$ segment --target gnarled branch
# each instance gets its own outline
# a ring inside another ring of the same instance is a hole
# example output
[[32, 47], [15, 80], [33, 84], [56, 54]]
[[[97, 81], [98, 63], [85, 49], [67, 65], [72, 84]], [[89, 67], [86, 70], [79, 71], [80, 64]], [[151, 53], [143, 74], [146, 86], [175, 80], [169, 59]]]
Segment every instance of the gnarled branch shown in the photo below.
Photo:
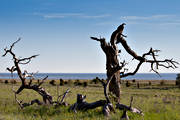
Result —
[[[124, 77], [126, 77], [130, 75], [135, 75], [143, 63], [150, 63], [151, 67], [151, 71], [152, 71], [158, 74], [159, 75], [158, 71], [156, 71], [160, 68], [158, 67], [171, 68], [177, 68], [177, 64], [180, 64], [172, 59], [158, 60], [157, 59], [157, 53], [161, 50], [152, 50], [154, 49], [150, 48], [149, 52], [145, 53], [141, 56], [137, 55], [136, 52], [133, 51], [128, 45], [126, 41], [123, 37], [118, 36], [117, 38], [120, 43], [121, 43], [124, 48], [133, 58], [134, 59], [138, 60], [139, 62], [136, 67], [134, 71], [133, 72], [125, 73], [121, 73], [121, 78]], [[150, 60], [145, 58], [148, 56], [152, 56], [152, 59]]]
[[40, 55], [38, 54], [39, 55], [35, 55], [25, 58], [17, 60], [19, 61], [19, 64], [28, 64], [31, 60], [31, 59], [36, 57]]
[[[17, 73], [21, 81], [21, 85], [15, 93], [15, 95], [20, 93], [21, 92], [25, 89], [30, 89], [35, 91], [40, 94], [43, 98], [44, 105], [45, 104], [50, 104], [48, 103], [52, 104], [53, 102], [52, 96], [47, 92], [46, 92], [44, 88], [40, 87], [40, 86], [44, 81], [44, 80], [48, 78], [46, 76], [40, 83], [36, 85], [32, 85], [33, 74], [29, 74], [25, 69], [24, 72], [22, 72], [20, 66], [18, 65], [23, 64], [28, 64], [31, 60], [31, 59], [36, 57], [39, 55], [34, 55], [30, 57], [19, 59], [17, 58], [15, 53], [12, 51], [14, 46], [16, 46], [14, 45], [20, 41], [20, 39], [19, 39], [13, 43], [10, 47], [10, 49], [5, 48], [5, 53], [3, 55], [4, 58], [9, 52], [10, 56], [11, 54], [13, 58], [14, 65], [11, 69], [9, 68], [6, 69], [12, 73], [15, 71], [17, 71]], [[31, 104], [37, 103], [39, 104], [40, 102], [36, 100], [32, 101], [31, 102], [26, 104], [21, 104], [17, 99], [16, 101], [22, 106], [20, 107], [26, 106], [33, 105]], [[30, 79], [29, 83], [27, 83], [27, 79], [25, 78], [29, 77]], [[16, 99], [16, 96], [15, 97]]]

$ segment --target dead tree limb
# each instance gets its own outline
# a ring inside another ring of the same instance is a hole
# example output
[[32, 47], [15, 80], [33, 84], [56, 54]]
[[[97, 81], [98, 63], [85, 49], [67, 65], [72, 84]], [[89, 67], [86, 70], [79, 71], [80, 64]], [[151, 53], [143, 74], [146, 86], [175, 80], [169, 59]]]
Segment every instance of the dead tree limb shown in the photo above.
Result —
[[[127, 43], [125, 39], [119, 35], [117, 37], [118, 40], [124, 48], [133, 58], [134, 59], [138, 60], [139, 62], [134, 71], [132, 72], [124, 73], [124, 72], [120, 75], [122, 79], [122, 77], [126, 77], [131, 75], [135, 75], [143, 63], [149, 63], [151, 66], [151, 71], [152, 71], [158, 74], [159, 76], [159, 72], [157, 71], [159, 68], [160, 67], [169, 68], [173, 68], [173, 69], [177, 68], [177, 65], [180, 64], [172, 59], [159, 60], [158, 61], [156, 57], [158, 56], [157, 53], [161, 50], [153, 50], [151, 47], [150, 50], [146, 53], [145, 53], [141, 56], [137, 55], [136, 52], [133, 51]], [[146, 60], [147, 56], [151, 56], [153, 58], [151, 59], [147, 59]]]
[[[77, 94], [77, 100], [75, 104], [74, 102], [74, 104], [70, 106], [69, 110], [72, 111], [74, 111], [76, 114], [78, 110], [83, 111], [85, 111], [90, 109], [94, 109], [101, 106], [103, 109], [102, 111], [105, 116], [110, 116], [111, 111], [112, 112], [115, 113], [115, 109], [114, 109], [113, 105], [110, 100], [108, 94], [109, 83], [110, 83], [113, 77], [113, 75], [105, 82], [99, 79], [99, 80], [102, 84], [104, 88], [104, 95], [106, 100], [101, 100], [90, 103], [87, 103], [85, 100], [86, 98], [87, 97], [81, 94]], [[117, 103], [116, 106], [117, 109], [124, 110], [123, 114], [121, 118], [125, 118], [127, 119], [129, 118], [126, 112], [129, 111], [142, 115], [143, 115], [142, 111], [136, 108], [134, 108], [132, 107], [133, 97], [131, 99], [130, 106], [125, 105], [123, 104]], [[114, 70], [114, 75], [118, 70], [118, 68], [115, 72]]]
[[[56, 103], [56, 106], [61, 106], [61, 105], [68, 106], [69, 104], [64, 101], [66, 96], [70, 92], [70, 89], [69, 88], [63, 94], [58, 96], [57, 101], [55, 102]], [[60, 100], [60, 98], [62, 99]], [[61, 97], [62, 97], [62, 98]]]
[[129, 118], [127, 112], [127, 111], [131, 111], [130, 112], [138, 114], [143, 116], [144, 115], [142, 111], [142, 110], [132, 107], [133, 97], [131, 97], [130, 105], [129, 106], [122, 104], [117, 103], [116, 105], [116, 109], [123, 110], [123, 115], [122, 113], [121, 119], [129, 120]]
[[100, 100], [95, 102], [89, 103], [86, 102], [85, 99], [87, 97], [81, 94], [77, 94], [77, 100], [75, 104], [74, 102], [74, 104], [70, 106], [69, 111], [73, 111], [73, 112], [77, 113], [78, 110], [83, 111], [90, 110], [88, 109], [93, 109], [98, 107], [103, 106], [106, 104], [106, 100]]
[[[13, 48], [17, 42], [18, 43], [20, 40], [20, 38], [12, 44], [9, 49], [5, 48], [4, 50], [5, 52], [3, 55], [4, 58], [7, 54], [10, 54], [13, 58], [14, 66], [10, 68], [7, 68], [8, 71], [12, 73], [11, 74], [16, 71], [21, 81], [21, 86], [15, 91], [13, 90], [15, 94], [15, 98], [20, 107], [23, 108], [27, 106], [34, 105], [32, 104], [37, 103], [39, 105], [45, 104], [49, 104], [58, 103], [54, 101], [53, 102], [53, 97], [42, 87], [41, 86], [48, 77], [47, 75], [42, 81], [37, 84], [32, 84], [32, 80], [34, 79], [33, 74], [34, 73], [30, 74], [25, 69], [23, 73], [20, 67], [20, 64], [28, 64], [32, 59], [37, 57], [39, 55], [32, 55], [32, 56], [20, 59], [17, 58], [15, 53], [13, 52]], [[16, 95], [22, 92], [24, 89], [28, 89], [36, 91], [38, 94], [42, 96], [43, 100], [43, 102], [40, 102], [40, 101], [36, 99], [31, 101], [32, 102], [26, 103], [22, 103], [22, 101], [17, 100], [17, 99]], [[65, 97], [68, 92], [67, 91], [63, 98], [61, 102], [65, 102], [63, 101]], [[31, 79], [27, 79], [28, 76]]]
[[22, 109], [28, 106], [30, 106], [36, 103], [38, 105], [43, 105], [43, 103], [37, 99], [35, 99], [28, 103], [23, 103], [23, 101], [20, 101], [18, 100], [16, 95], [18, 94], [14, 93], [15, 95], [15, 99], [18, 104], [20, 107]]
[[85, 100], [86, 96], [84, 96], [81, 94], [77, 94], [77, 102], [75, 103], [71, 106], [70, 106], [69, 110], [72, 111], [77, 112], [77, 110], [84, 110], [82, 111], [92, 109], [102, 106], [100, 107], [103, 107], [103, 112], [105, 116], [109, 116], [110, 114], [110, 112], [115, 112], [115, 111], [111, 102], [110, 101], [108, 94], [109, 83], [110, 83], [113, 77], [113, 76], [119, 69], [115, 70], [117, 71], [114, 71], [113, 75], [107, 80], [107, 82], [105, 82], [99, 79], [99, 80], [102, 84], [104, 88], [104, 93], [106, 100], [101, 100], [90, 103], [87, 103]]

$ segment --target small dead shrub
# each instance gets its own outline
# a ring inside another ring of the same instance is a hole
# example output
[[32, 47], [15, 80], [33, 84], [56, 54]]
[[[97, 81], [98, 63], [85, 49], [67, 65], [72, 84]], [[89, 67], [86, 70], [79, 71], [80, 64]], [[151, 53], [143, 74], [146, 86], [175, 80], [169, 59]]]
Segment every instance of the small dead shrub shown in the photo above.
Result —
[[10, 82], [7, 80], [5, 80], [4, 83], [7, 84]]
[[56, 85], [55, 82], [55, 80], [52, 80], [48, 83], [54, 86]]

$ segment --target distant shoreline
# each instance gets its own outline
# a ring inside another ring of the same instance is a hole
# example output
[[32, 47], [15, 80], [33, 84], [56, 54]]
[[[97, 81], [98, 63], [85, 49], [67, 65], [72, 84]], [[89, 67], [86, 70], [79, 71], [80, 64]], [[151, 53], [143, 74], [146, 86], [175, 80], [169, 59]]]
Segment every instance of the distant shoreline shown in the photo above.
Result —
[[[140, 82], [141, 83], [146, 82], [144, 83], [149, 82], [153, 82], [151, 83], [155, 82], [154, 83], [162, 81], [169, 83], [175, 83], [176, 80], [135, 80], [135, 83], [136, 82]], [[20, 79], [4, 79], [0, 79], [0, 83], [3, 83], [7, 80], [9, 80], [7, 81], [11, 83], [11, 81], [21, 82]], [[83, 82], [84, 81], [92, 81], [89, 79], [62, 79], [65, 81], [69, 81], [70, 80], [74, 82], [78, 80], [79, 81]], [[126, 81], [133, 82], [134, 80], [121, 80], [125, 82]], [[52, 80], [52, 79], [46, 79], [45, 81], [48, 82]], [[33, 82], [35, 82], [39, 79], [33, 79]], [[54, 80], [58, 82], [60, 80], [58, 79], [53, 79]], [[28, 82], [28, 79], [27, 80]]]
[[[101, 79], [106, 79], [107, 77], [105, 73], [36, 73], [38, 74], [34, 74], [34, 78], [37, 79], [42, 79], [47, 76], [48, 76], [48, 79], [52, 80], [52, 79], [56, 80], [60, 79], [69, 80], [67, 79], [76, 80], [76, 79], [83, 80], [91, 80], [96, 78], [97, 77]], [[161, 77], [154, 73], [137, 73], [137, 74], [133, 76], [129, 76], [125, 78], [122, 79], [125, 80], [123, 79], [128, 80], [134, 80], [132, 79], [139, 80], [176, 80], [177, 74], [178, 73], [160, 73]], [[19, 78], [17, 74], [15, 73], [14, 73], [12, 78], [10, 73], [0, 73], [0, 79], [17, 79]]]

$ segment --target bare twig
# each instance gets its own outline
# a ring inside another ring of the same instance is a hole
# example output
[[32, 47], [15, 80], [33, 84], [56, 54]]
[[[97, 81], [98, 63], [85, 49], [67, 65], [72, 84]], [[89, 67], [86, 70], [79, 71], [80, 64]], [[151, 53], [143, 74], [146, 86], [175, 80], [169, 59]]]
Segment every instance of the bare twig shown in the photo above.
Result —
[[69, 87], [64, 94], [60, 102], [61, 103], [63, 103], [66, 96], [70, 91]]
[[41, 86], [48, 77], [47, 75], [46, 77], [42, 79], [40, 83], [39, 82], [38, 87]]

